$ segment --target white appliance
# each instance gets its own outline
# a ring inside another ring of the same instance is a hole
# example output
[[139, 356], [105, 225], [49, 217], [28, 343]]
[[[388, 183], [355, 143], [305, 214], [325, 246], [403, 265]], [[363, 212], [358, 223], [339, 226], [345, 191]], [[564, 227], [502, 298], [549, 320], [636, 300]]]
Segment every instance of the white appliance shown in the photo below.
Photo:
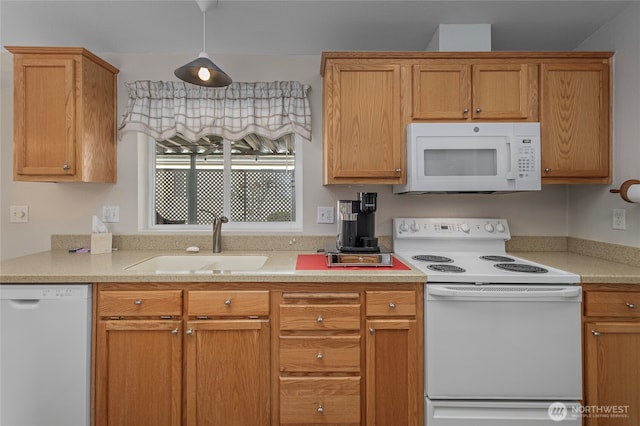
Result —
[[4, 285], [0, 286], [0, 426], [90, 426], [91, 309], [91, 287], [87, 285], [29, 285]]
[[407, 128], [407, 183], [403, 185], [394, 185], [393, 193], [466, 192], [500, 192], [541, 190], [540, 155], [540, 124], [533, 122], [482, 123], [410, 123]]
[[581, 332], [581, 305], [582, 295], [578, 275], [509, 255], [505, 251], [505, 242], [511, 237], [506, 219], [483, 219], [395, 218], [394, 223], [394, 252], [428, 275], [425, 290], [425, 420], [427, 426], [549, 426], [562, 422], [581, 425], [579, 402], [582, 398]]

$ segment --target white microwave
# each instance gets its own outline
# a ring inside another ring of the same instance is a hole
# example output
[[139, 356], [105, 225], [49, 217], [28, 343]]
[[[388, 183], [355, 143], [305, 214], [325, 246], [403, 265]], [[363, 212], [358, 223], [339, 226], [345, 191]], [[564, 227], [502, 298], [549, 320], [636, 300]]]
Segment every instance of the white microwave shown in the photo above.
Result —
[[541, 189], [540, 155], [540, 123], [529, 122], [483, 123], [412, 123], [407, 126], [407, 183], [403, 185], [394, 185], [393, 193], [418, 193], [441, 192], [447, 193], [529, 191]]

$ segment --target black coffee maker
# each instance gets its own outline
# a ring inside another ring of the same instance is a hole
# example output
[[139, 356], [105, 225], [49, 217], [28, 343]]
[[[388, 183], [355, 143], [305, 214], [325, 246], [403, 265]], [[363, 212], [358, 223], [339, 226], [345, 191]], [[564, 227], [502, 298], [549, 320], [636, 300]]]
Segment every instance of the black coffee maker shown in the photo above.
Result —
[[337, 208], [338, 210], [338, 227], [337, 248], [340, 252], [351, 253], [357, 253], [368, 252], [375, 253], [380, 251], [378, 244], [378, 240], [375, 236], [375, 212], [377, 208], [377, 193], [373, 192], [359, 192], [359, 200], [339, 200]]

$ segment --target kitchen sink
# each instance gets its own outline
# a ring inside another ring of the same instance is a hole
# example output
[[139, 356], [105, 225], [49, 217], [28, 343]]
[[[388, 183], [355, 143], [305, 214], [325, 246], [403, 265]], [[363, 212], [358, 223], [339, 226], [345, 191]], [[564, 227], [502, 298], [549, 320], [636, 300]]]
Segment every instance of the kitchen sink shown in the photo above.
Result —
[[260, 255], [160, 255], [145, 260], [129, 266], [124, 269], [128, 270], [162, 274], [204, 274], [223, 271], [250, 271], [262, 269], [268, 257]]

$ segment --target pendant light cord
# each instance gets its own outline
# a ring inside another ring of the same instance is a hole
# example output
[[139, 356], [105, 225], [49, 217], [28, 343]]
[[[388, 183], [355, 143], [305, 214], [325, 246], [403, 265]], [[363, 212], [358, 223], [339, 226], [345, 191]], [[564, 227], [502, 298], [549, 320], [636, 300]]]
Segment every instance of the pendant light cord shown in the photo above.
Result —
[[203, 47], [202, 51], [206, 53], [206, 11], [202, 11], [203, 21]]

